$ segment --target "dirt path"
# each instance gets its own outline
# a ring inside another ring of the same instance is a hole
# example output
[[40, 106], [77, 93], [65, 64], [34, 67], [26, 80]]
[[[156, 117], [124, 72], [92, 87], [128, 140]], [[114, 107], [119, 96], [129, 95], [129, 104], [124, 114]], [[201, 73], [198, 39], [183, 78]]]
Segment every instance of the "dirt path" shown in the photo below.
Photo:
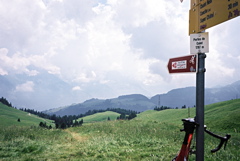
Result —
[[73, 132], [68, 129], [64, 130], [69, 133], [69, 135], [70, 133], [72, 137], [76, 140], [82, 142], [87, 140], [88, 138], [80, 135], [79, 133]]

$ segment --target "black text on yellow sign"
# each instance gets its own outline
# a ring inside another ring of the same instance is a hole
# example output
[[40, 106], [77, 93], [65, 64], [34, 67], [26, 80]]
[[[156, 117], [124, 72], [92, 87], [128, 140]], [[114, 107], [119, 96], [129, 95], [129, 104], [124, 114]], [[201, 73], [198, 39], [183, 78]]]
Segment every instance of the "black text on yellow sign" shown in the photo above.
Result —
[[234, 18], [240, 16], [240, 0], [198, 0], [192, 7], [189, 12], [189, 34], [198, 33], [209, 28]]

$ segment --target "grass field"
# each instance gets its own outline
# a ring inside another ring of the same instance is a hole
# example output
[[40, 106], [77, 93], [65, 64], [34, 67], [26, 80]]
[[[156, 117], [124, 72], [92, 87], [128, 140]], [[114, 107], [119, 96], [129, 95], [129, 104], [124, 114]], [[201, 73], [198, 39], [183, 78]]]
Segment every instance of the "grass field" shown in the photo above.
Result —
[[[0, 129], [0, 160], [78, 160], [115, 161], [119, 160], [123, 161], [156, 160], [169, 161], [175, 156], [180, 148], [184, 134], [179, 131], [182, 126], [181, 119], [188, 117], [188, 109], [174, 109], [176, 110], [152, 111], [146, 111], [138, 115], [138, 117], [129, 121], [108, 121], [84, 124], [80, 127], [69, 128], [65, 130], [57, 130], [55, 129], [49, 130], [36, 127], [30, 127], [10, 126]], [[217, 153], [211, 155], [210, 150], [214, 148], [218, 145], [218, 141], [205, 134], [205, 161], [235, 161], [240, 160], [239, 148], [240, 146], [240, 100], [232, 100], [207, 106], [205, 109], [205, 122], [212, 131], [222, 135], [229, 133], [232, 137], [227, 146], [226, 150], [221, 150]], [[190, 111], [190, 117], [195, 117], [195, 110], [193, 107]], [[195, 156], [191, 155], [189, 160], [195, 160]]]
[[93, 115], [91, 115], [78, 119], [79, 122], [82, 118], [84, 121], [84, 123], [90, 123], [103, 121], [107, 121], [109, 116], [110, 120], [116, 120], [118, 116], [119, 118], [120, 114], [115, 112], [110, 111], [106, 111], [106, 112], [97, 113]]
[[[0, 128], [2, 128], [12, 126], [23, 127], [23, 126], [27, 127], [34, 126], [38, 126], [40, 122], [46, 122], [47, 125], [52, 125], [50, 126], [55, 127], [55, 124], [51, 122], [53, 121], [51, 120], [50, 120], [38, 117], [38, 116], [27, 113], [17, 109], [6, 106], [1, 103], [0, 104], [0, 111], [1, 109], [0, 116]], [[20, 122], [18, 122], [18, 119], [20, 119]]]

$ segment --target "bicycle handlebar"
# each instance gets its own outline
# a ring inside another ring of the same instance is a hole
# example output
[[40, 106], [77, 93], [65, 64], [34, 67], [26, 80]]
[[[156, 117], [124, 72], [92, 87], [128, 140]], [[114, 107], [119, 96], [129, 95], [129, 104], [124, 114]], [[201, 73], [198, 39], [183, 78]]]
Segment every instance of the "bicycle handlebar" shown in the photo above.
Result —
[[[183, 142], [182, 147], [179, 153], [172, 161], [184, 160], [189, 157], [187, 156], [192, 153], [195, 154], [191, 147], [190, 149], [192, 138], [192, 136], [194, 132], [195, 128], [196, 128], [200, 125], [195, 121], [195, 118], [189, 118], [185, 119], [182, 119], [184, 128], [179, 131], [184, 131], [185, 133], [184, 141]], [[221, 140], [219, 145], [214, 149], [211, 150], [212, 153], [214, 153], [220, 150], [224, 144], [224, 150], [226, 147], [226, 145], [231, 136], [232, 135], [228, 135], [228, 134], [223, 137], [213, 133], [211, 131], [207, 130], [207, 128], [204, 124], [204, 131], [210, 135], [216, 138]]]
[[212, 153], [214, 153], [218, 151], [222, 148], [222, 147], [224, 143], [224, 150], [226, 147], [226, 145], [231, 136], [231, 135], [228, 134], [223, 137], [215, 134], [205, 128], [205, 132], [214, 137], [221, 140], [219, 145], [214, 149], [211, 150]]
[[[208, 130], [207, 131], [207, 127], [208, 126], [204, 125], [204, 131], [210, 135], [218, 139], [220, 139], [220, 143], [219, 144], [216, 148], [211, 150], [212, 153], [214, 153], [220, 150], [224, 144], [224, 150], [226, 147], [226, 145], [228, 141], [231, 137], [232, 136], [228, 134], [223, 137], [213, 133], [214, 132], [212, 132]], [[195, 126], [198, 126], [198, 123], [196, 123], [194, 118], [188, 118], [186, 119], [182, 119], [182, 120], [184, 123], [184, 129], [179, 130], [181, 131], [185, 131], [187, 133], [193, 133]]]

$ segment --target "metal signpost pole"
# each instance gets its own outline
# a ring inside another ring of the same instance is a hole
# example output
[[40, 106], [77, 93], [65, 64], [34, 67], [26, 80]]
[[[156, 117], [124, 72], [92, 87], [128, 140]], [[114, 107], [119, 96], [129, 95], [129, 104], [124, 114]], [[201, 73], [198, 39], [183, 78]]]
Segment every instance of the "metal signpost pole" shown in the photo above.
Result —
[[[196, 78], [196, 123], [198, 124], [196, 128], [196, 161], [204, 161], [204, 102], [205, 82], [205, 70], [206, 72], [205, 66], [205, 62], [206, 54], [203, 52], [208, 52], [208, 49], [202, 48], [203, 47], [207, 47], [204, 45], [202, 46], [198, 44], [203, 44], [203, 42], [199, 43], [197, 42], [205, 39], [199, 39], [199, 38], [192, 35], [191, 42], [194, 44], [190, 44], [191, 48], [191, 52], [195, 53], [196, 51], [192, 49], [200, 49], [198, 52], [198, 64]], [[189, 29], [189, 34], [195, 33], [204, 34], [200, 31], [198, 30], [202, 27], [199, 27], [201, 21], [200, 20], [200, 10], [207, 9], [203, 7], [207, 6], [208, 8], [207, 4], [210, 4], [210, 0], [209, 3], [208, 3], [204, 1], [200, 4], [200, 0], [191, 0], [190, 14], [189, 16], [190, 20]], [[201, 49], [205, 49], [202, 52]], [[205, 13], [203, 17], [206, 16]], [[208, 41], [206, 44], [208, 45]]]
[[204, 53], [199, 53], [198, 58], [198, 71], [196, 75], [196, 121], [198, 124], [196, 130], [196, 161], [204, 161], [204, 99], [205, 81], [205, 70], [206, 72], [205, 66], [205, 62], [206, 54]]
[[[189, 34], [191, 38], [192, 42], [191, 49], [191, 53], [196, 53], [195, 49], [200, 49], [198, 53], [198, 65], [196, 77], [196, 121], [198, 124], [196, 130], [196, 161], [204, 161], [204, 89], [204, 85], [205, 63], [206, 53], [209, 51], [204, 48], [207, 46], [200, 40], [205, 40], [205, 38], [203, 39], [196, 37], [195, 33], [199, 33], [199, 34], [209, 28], [234, 18], [240, 16], [240, 0], [235, 0], [233, 1], [229, 0], [223, 1], [217, 0], [219, 1], [205, 0], [191, 0], [191, 4], [189, 12]], [[204, 50], [201, 51], [201, 49], [205, 49]], [[208, 42], [205, 43], [208, 45]]]

